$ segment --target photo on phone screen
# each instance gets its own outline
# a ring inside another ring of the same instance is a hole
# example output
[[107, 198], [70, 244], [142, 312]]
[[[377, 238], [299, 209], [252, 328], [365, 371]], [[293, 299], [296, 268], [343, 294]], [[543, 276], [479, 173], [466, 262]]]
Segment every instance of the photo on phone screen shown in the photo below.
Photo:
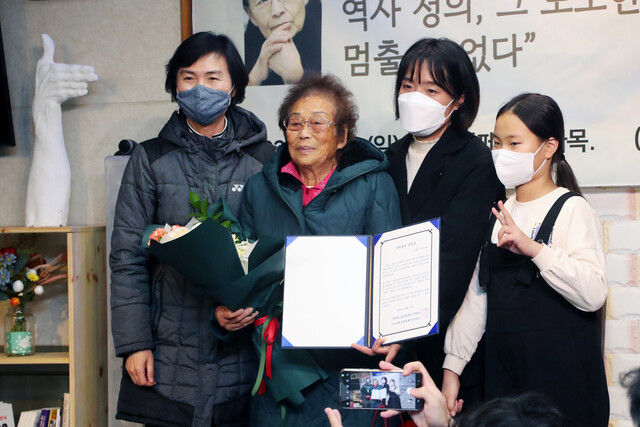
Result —
[[342, 369], [340, 377], [340, 401], [343, 408], [383, 410], [389, 409], [408, 410], [412, 411], [422, 409], [423, 401], [414, 397], [410, 394], [410, 389], [422, 387], [422, 374], [415, 372], [405, 377], [400, 370], [388, 371], [356, 369]]

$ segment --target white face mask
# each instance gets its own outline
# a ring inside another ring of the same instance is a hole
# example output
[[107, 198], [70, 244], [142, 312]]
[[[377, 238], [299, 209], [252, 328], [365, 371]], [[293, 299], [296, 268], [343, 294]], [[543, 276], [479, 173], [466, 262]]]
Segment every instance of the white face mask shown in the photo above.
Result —
[[455, 99], [452, 99], [450, 103], [444, 106], [434, 99], [417, 91], [413, 91], [398, 95], [398, 105], [400, 122], [404, 129], [416, 136], [429, 136], [439, 129], [455, 110], [452, 110], [448, 116], [445, 116], [446, 108], [450, 106]]
[[546, 162], [546, 158], [537, 170], [534, 171], [534, 157], [547, 142], [546, 140], [538, 149], [535, 153], [522, 153], [504, 149], [492, 150], [493, 160], [498, 178], [507, 187], [515, 187], [522, 184], [530, 182], [535, 174], [539, 171]]

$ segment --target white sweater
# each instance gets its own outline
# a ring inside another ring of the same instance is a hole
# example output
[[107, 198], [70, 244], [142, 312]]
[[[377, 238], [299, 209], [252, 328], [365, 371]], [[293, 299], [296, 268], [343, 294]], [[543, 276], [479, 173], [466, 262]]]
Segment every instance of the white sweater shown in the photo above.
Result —
[[[583, 197], [571, 197], [565, 203], [556, 220], [550, 239], [549, 246], [545, 245], [536, 257], [532, 259], [544, 280], [556, 291], [579, 310], [586, 311], [596, 311], [604, 304], [607, 294], [606, 268], [604, 255], [602, 226], [594, 211]], [[479, 263], [477, 263], [466, 295], [462, 305], [447, 330], [445, 341], [445, 350], [446, 356], [443, 368], [451, 370], [459, 375], [471, 358], [485, 330], [487, 305], [486, 290], [480, 286], [478, 277]], [[533, 201], [522, 203], [515, 201], [515, 194], [506, 201], [505, 206], [520, 229], [531, 238], [535, 236], [544, 218], [555, 201], [563, 194], [569, 191], [565, 188], [558, 188], [553, 191]], [[490, 237], [493, 244], [497, 243], [497, 234], [501, 226], [497, 220]]]

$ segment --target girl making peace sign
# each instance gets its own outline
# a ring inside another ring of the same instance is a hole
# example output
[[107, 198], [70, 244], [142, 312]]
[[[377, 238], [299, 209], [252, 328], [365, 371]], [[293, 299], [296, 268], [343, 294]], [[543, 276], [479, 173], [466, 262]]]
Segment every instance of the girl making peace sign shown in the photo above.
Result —
[[458, 377], [471, 357], [484, 331], [486, 340], [485, 369], [485, 398], [489, 399], [532, 391], [544, 394], [572, 421], [581, 426], [607, 426], [609, 404], [599, 330], [596, 311], [603, 306], [607, 294], [602, 229], [596, 214], [581, 195], [574, 175], [564, 156], [564, 121], [558, 105], [548, 96], [527, 93], [517, 96], [501, 108], [497, 115], [492, 153], [497, 174], [505, 186], [515, 187], [515, 194], [492, 210], [494, 217], [465, 299], [446, 335], [443, 392], [452, 415], [461, 409], [462, 402], [457, 399], [459, 386]]

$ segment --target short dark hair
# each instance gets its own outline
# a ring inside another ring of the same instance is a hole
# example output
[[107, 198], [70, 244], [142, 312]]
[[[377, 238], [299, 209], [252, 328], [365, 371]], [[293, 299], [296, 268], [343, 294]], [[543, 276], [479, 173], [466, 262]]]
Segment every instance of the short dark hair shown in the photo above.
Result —
[[630, 406], [630, 412], [634, 425], [640, 426], [640, 368], [636, 368], [626, 373], [621, 375], [621, 384], [628, 389], [628, 394]]
[[558, 142], [558, 147], [551, 160], [551, 164], [555, 168], [556, 180], [557, 185], [567, 188], [576, 194], [581, 194], [576, 177], [565, 158], [564, 123], [563, 115], [557, 103], [549, 96], [536, 93], [523, 93], [513, 98], [500, 108], [497, 114], [496, 119], [505, 113], [510, 112], [517, 116], [533, 134], [542, 142], [554, 137]]
[[198, 32], [184, 40], [178, 47], [169, 61], [166, 66], [166, 71], [165, 90], [171, 94], [172, 101], [175, 101], [177, 93], [177, 76], [179, 69], [190, 66], [203, 56], [211, 53], [215, 53], [225, 58], [235, 91], [235, 95], [231, 101], [231, 105], [241, 104], [245, 97], [245, 90], [248, 83], [248, 74], [241, 57], [233, 42], [225, 35], [208, 32]]
[[419, 73], [422, 66], [426, 63], [430, 73], [436, 84], [443, 88], [449, 95], [456, 99], [464, 94], [464, 102], [451, 116], [451, 126], [458, 131], [466, 131], [471, 125], [475, 119], [479, 108], [480, 96], [479, 84], [475, 70], [467, 54], [460, 45], [446, 38], [424, 38], [415, 42], [405, 53], [400, 63], [396, 78], [394, 99], [396, 119], [399, 118], [398, 96], [404, 79], [408, 72], [412, 80], [415, 72]]
[[291, 87], [278, 110], [278, 115], [279, 125], [284, 134], [286, 140], [286, 127], [284, 123], [288, 119], [291, 109], [296, 102], [303, 97], [315, 95], [329, 98], [332, 102], [334, 110], [333, 113], [334, 117], [336, 137], [341, 137], [340, 132], [344, 135], [343, 127], [346, 127], [347, 142], [355, 138], [356, 127], [358, 119], [358, 111], [352, 94], [335, 75], [329, 74], [323, 75], [315, 74], [305, 78], [292, 87]]
[[516, 397], [509, 397], [494, 399], [461, 415], [457, 422], [455, 427], [567, 427], [573, 425], [558, 409], [554, 407], [546, 397], [538, 393], [528, 392]]

